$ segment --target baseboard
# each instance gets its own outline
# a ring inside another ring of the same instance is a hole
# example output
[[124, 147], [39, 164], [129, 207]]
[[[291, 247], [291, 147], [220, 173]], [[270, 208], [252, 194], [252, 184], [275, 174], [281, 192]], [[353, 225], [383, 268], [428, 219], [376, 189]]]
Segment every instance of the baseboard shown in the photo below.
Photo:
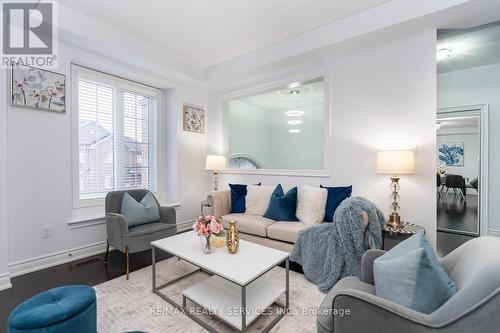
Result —
[[489, 229], [488, 231], [488, 235], [491, 236], [500, 237], [500, 230], [496, 229]]
[[190, 220], [177, 223], [177, 231], [179, 232], [183, 232], [191, 229], [194, 222], [195, 222], [194, 218], [193, 220]]
[[9, 264], [10, 276], [14, 277], [62, 264], [87, 257], [103, 253], [106, 251], [106, 241], [67, 250], [38, 257]]
[[0, 291], [8, 289], [12, 287], [12, 285], [10, 279], [10, 275], [9, 273], [5, 273], [1, 275], [0, 276]]
[[[10, 276], [13, 277], [29, 273], [62, 264], [87, 257], [103, 253], [106, 251], [106, 241], [101, 242], [67, 250], [38, 257], [9, 264], [9, 268]], [[189, 220], [177, 224], [178, 232], [182, 232], [190, 229], [195, 220]], [[0, 290], [2, 285], [2, 276], [0, 276]]]

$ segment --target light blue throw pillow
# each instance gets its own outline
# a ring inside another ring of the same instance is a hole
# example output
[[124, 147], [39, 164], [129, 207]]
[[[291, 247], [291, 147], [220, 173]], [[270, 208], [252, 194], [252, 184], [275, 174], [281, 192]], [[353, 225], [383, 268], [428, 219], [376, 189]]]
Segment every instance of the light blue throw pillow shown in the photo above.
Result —
[[439, 262], [423, 231], [422, 231], [399, 244], [374, 261], [374, 275], [376, 295], [422, 313], [431, 314], [455, 294], [457, 290], [455, 285]]
[[129, 227], [131, 227], [142, 224], [159, 221], [160, 219], [159, 209], [156, 200], [151, 192], [148, 192], [139, 203], [131, 196], [127, 193], [125, 193], [122, 201], [121, 210], [121, 214], [125, 216], [128, 223]]

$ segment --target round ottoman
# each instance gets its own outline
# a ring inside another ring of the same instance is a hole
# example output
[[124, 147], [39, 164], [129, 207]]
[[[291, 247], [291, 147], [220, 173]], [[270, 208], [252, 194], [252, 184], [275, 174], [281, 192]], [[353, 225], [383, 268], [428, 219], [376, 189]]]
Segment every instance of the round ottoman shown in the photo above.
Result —
[[26, 332], [35, 333], [97, 333], [97, 320], [95, 291], [92, 287], [81, 285], [71, 285], [52, 289], [39, 294], [29, 299], [16, 307], [10, 315], [8, 321], [8, 333]]

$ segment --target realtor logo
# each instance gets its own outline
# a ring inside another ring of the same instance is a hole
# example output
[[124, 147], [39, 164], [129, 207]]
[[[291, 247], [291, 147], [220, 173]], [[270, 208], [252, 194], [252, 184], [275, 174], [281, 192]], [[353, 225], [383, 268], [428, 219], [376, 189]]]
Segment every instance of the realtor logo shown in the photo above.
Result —
[[57, 29], [54, 23], [55, 15], [54, 9], [55, 3], [48, 1], [35, 2], [2, 2], [3, 20], [2, 26], [3, 48], [2, 66], [10, 66], [17, 64], [39, 67], [56, 67], [55, 61], [57, 57], [55, 54], [55, 48], [57, 41], [56, 35]]

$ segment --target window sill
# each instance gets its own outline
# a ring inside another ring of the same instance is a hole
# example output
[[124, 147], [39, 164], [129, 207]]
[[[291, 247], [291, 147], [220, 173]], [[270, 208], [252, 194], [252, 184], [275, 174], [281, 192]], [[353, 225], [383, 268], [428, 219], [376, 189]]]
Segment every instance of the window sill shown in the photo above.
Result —
[[72, 229], [77, 229], [94, 226], [104, 224], [105, 222], [105, 217], [103, 213], [102, 215], [88, 216], [89, 217], [74, 218], [70, 219], [67, 223], [71, 230]]
[[90, 207], [103, 206], [104, 206], [105, 202], [105, 198], [103, 197], [101, 198], [81, 199], [75, 199], [73, 203], [73, 207], [74, 209]]

